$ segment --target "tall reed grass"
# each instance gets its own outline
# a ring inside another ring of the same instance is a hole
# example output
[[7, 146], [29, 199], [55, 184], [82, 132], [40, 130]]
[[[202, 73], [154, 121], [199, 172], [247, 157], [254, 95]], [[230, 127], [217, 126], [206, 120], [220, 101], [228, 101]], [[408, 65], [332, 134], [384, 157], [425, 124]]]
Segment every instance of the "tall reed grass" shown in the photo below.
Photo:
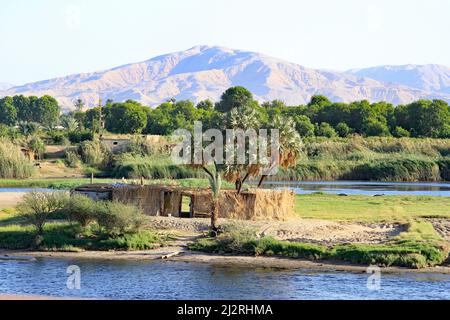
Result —
[[0, 178], [5, 179], [21, 179], [30, 177], [34, 171], [34, 167], [32, 161], [27, 158], [21, 151], [20, 147], [9, 141], [5, 139], [0, 139]]

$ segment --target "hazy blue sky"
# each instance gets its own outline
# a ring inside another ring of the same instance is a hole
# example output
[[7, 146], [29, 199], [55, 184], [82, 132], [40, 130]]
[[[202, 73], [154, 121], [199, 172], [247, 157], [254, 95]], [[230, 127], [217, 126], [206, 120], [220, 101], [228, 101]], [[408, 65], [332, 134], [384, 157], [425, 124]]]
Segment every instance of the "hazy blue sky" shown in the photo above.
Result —
[[432, 63], [450, 65], [450, 0], [318, 0], [313, 1], [285, 0], [75, 0], [1, 0], [0, 5], [0, 81], [18, 84], [74, 73], [95, 71], [128, 63], [145, 60], [157, 55], [186, 49], [199, 44], [217, 45], [260, 52], [311, 67], [341, 70], [385, 64]]

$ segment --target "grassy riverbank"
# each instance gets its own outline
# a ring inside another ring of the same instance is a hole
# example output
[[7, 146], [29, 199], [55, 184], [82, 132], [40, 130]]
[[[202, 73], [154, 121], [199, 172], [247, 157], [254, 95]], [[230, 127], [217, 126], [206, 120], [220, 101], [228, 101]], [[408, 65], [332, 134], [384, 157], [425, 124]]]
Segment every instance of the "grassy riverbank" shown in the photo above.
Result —
[[308, 243], [283, 241], [268, 237], [258, 237], [250, 230], [227, 230], [217, 238], [205, 238], [199, 239], [188, 247], [192, 250], [210, 253], [229, 254], [240, 254], [260, 256], [276, 256], [314, 260], [330, 260], [345, 261], [358, 264], [375, 264], [383, 266], [398, 266], [412, 268], [422, 268], [441, 264], [447, 259], [449, 250], [448, 246], [436, 232], [430, 223], [423, 221], [413, 221], [409, 223], [406, 231], [384, 244], [341, 244], [328, 246]]
[[280, 170], [279, 174], [271, 179], [280, 180], [358, 180], [381, 181], [450, 181], [450, 139], [434, 139], [375, 137], [364, 138], [356, 136], [349, 138], [335, 138], [331, 139], [321, 138], [310, 138], [305, 140], [304, 153], [295, 166], [287, 170]]
[[[90, 178], [72, 178], [68, 179], [54, 178], [48, 179], [25, 179], [21, 180], [11, 179], [0, 179], [0, 188], [46, 188], [58, 190], [66, 190], [85, 184], [91, 183]], [[144, 184], [156, 184], [175, 185], [179, 185], [184, 187], [203, 188], [209, 187], [209, 183], [206, 179], [196, 178], [190, 178], [186, 179], [180, 179], [176, 180], [172, 179], [160, 179], [144, 180]], [[129, 179], [124, 180], [120, 179], [96, 178], [92, 181], [95, 183], [131, 183], [140, 184], [140, 179], [137, 180]], [[222, 186], [225, 188], [232, 188], [233, 185], [224, 181]]]

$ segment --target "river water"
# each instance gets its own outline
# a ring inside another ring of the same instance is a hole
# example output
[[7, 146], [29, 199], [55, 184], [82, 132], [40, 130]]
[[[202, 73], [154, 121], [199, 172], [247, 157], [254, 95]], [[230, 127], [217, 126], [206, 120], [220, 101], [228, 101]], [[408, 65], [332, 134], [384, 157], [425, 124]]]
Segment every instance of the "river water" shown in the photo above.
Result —
[[[173, 300], [184, 299], [262, 299], [266, 300], [289, 299], [450, 299], [450, 275], [405, 273], [391, 274], [381, 274], [379, 290], [368, 289], [369, 274], [363, 273], [333, 272], [318, 272], [306, 270], [293, 270], [259, 269], [228, 266], [226, 267], [207, 264], [166, 261], [116, 261], [40, 258], [35, 261], [0, 261], [0, 294], [20, 294], [109, 299], [169, 299]], [[80, 289], [69, 290], [67, 286], [67, 268], [72, 265], [80, 267]]]
[[309, 194], [319, 192], [334, 194], [361, 195], [401, 195], [424, 196], [443, 196], [450, 197], [450, 183], [415, 183], [407, 182], [403, 183], [399, 182], [379, 182], [357, 181], [305, 182], [289, 182], [284, 181], [280, 182], [268, 182], [264, 184], [264, 188], [288, 188], [294, 190], [298, 194]]

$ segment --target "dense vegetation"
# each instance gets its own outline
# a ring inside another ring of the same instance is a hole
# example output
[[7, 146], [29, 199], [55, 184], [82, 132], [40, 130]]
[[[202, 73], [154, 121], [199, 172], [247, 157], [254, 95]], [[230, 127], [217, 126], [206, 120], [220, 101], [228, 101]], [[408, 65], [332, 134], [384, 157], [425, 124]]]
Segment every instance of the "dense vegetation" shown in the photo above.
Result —
[[275, 115], [280, 114], [292, 117], [295, 121], [297, 130], [303, 137], [315, 136], [336, 137], [334, 136], [346, 137], [352, 134], [367, 136], [378, 136], [450, 138], [450, 106], [443, 100], [419, 100], [406, 105], [395, 106], [385, 102], [370, 103], [366, 100], [349, 103], [332, 102], [324, 96], [315, 95], [307, 105], [287, 106], [281, 101], [276, 100], [259, 104], [248, 90], [242, 87], [233, 87], [226, 91], [217, 104], [208, 100], [202, 101], [196, 105], [189, 100], [179, 101], [171, 100], [160, 105], [153, 109], [132, 100], [120, 103], [108, 100], [102, 111], [100, 107], [83, 111], [84, 103], [80, 100], [75, 102], [76, 111], [58, 118], [60, 111], [56, 100], [48, 95], [40, 98], [17, 96], [0, 99], [0, 123], [9, 126], [22, 122], [32, 122], [50, 128], [60, 124], [71, 130], [75, 124], [81, 132], [86, 129], [98, 129], [103, 120], [107, 130], [113, 133], [142, 133], [160, 135], [167, 135], [179, 128], [190, 128], [196, 120], [203, 122], [204, 128], [220, 128], [225, 114], [237, 106], [248, 106], [256, 111], [262, 126], [272, 121]]
[[[170, 164], [168, 148], [157, 147], [139, 139], [140, 133], [167, 136], [179, 128], [192, 129], [194, 120], [202, 121], [204, 130], [211, 128], [224, 129], [238, 121], [246, 123], [238, 127], [270, 128], [277, 122], [292, 124], [302, 140], [294, 163], [271, 179], [294, 180], [341, 180], [429, 181], [450, 180], [450, 113], [450, 107], [446, 102], [438, 100], [423, 100], [395, 107], [389, 103], [360, 101], [349, 103], [333, 103], [323, 96], [313, 96], [307, 105], [287, 106], [281, 101], [258, 103], [249, 91], [242, 87], [234, 87], [227, 90], [216, 104], [206, 99], [195, 105], [190, 101], [168, 101], [153, 109], [131, 100], [121, 103], [108, 100], [104, 106], [85, 110], [83, 100], [75, 101], [75, 111], [59, 116], [60, 109], [55, 99], [45, 96], [40, 98], [17, 96], [0, 99], [0, 137], [3, 145], [0, 149], [0, 178], [29, 178], [33, 172], [32, 163], [17, 152], [19, 147], [29, 149], [37, 160], [44, 159], [45, 145], [50, 144], [72, 146], [65, 152], [65, 163], [67, 167], [106, 177], [137, 179], [143, 177], [148, 179], [181, 178], [198, 178], [206, 176], [200, 171]], [[132, 144], [120, 154], [114, 154], [98, 140], [98, 135], [108, 133], [135, 134]], [[6, 143], [13, 143], [15, 147], [4, 147]], [[236, 114], [237, 105], [244, 111]]]

